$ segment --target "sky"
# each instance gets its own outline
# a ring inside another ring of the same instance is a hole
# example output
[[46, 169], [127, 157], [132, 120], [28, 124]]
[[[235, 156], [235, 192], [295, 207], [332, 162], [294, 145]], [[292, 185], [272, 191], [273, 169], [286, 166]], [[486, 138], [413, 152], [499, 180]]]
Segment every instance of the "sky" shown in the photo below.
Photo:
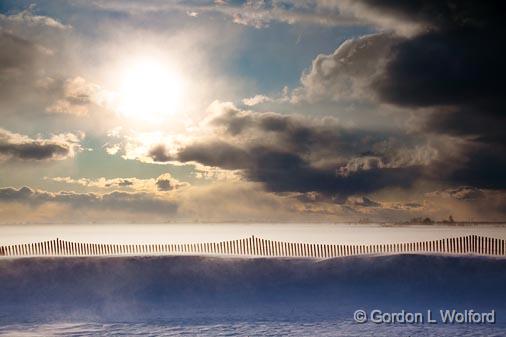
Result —
[[0, 3], [0, 223], [179, 222], [293, 222], [404, 221], [414, 218], [496, 221], [506, 220], [506, 166], [503, 100], [505, 71], [501, 38], [505, 33], [502, 2], [459, 1], [283, 0], [117, 1], [113, 0], [7, 1]]

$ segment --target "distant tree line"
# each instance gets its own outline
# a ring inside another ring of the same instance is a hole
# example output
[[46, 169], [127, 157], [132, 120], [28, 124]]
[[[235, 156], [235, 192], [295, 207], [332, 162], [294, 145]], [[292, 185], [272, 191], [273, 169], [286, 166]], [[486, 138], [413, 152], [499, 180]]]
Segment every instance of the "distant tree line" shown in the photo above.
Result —
[[455, 223], [454, 219], [452, 215], [451, 214], [448, 218], [441, 221], [436, 221], [432, 219], [429, 217], [415, 217], [409, 220], [407, 223], [414, 224], [428, 224], [443, 223], [448, 224]]

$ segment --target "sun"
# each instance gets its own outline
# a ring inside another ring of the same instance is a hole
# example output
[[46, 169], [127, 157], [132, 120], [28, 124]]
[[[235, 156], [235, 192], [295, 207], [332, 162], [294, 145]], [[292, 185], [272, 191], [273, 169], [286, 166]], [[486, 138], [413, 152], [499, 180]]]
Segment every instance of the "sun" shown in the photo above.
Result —
[[181, 75], [173, 68], [168, 65], [156, 60], [148, 59], [140, 59], [125, 66], [120, 77], [120, 83], [118, 93], [118, 103], [117, 110], [125, 118], [151, 122], [159, 122], [175, 114], [181, 109], [184, 87], [184, 81]]

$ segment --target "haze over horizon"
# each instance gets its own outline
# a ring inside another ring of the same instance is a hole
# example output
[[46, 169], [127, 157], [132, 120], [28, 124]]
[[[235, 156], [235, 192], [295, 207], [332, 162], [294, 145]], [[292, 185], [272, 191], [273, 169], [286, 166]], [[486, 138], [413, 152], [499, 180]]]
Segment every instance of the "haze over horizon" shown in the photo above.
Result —
[[26, 1], [6, 0], [0, 6], [0, 223], [173, 222], [195, 221], [280, 222], [404, 221], [416, 217], [447, 219], [450, 215], [457, 221], [506, 221], [506, 167], [503, 98], [505, 70], [501, 40], [504, 30], [502, 2], [452, 1], [289, 0], [121, 1], [110, 0]]

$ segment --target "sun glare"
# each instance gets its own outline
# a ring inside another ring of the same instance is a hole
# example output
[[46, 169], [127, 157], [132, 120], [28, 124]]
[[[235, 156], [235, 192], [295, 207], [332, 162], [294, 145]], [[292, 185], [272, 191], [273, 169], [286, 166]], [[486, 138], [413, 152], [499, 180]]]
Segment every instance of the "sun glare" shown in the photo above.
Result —
[[125, 67], [120, 82], [118, 102], [118, 110], [121, 115], [127, 118], [151, 122], [158, 122], [177, 113], [181, 107], [184, 82], [179, 73], [168, 66], [153, 60], [140, 60]]

